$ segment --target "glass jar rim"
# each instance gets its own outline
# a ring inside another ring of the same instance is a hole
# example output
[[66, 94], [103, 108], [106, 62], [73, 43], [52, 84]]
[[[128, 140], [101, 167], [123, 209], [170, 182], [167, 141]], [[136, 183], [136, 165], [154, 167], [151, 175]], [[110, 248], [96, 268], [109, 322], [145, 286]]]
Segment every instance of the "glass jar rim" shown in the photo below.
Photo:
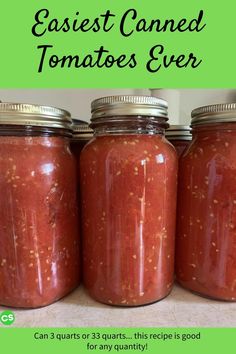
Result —
[[102, 117], [98, 119], [91, 120], [90, 126], [94, 131], [95, 136], [98, 131], [104, 129], [105, 126], [108, 131], [110, 126], [113, 131], [121, 134], [129, 131], [135, 134], [135, 131], [143, 132], [154, 131], [158, 129], [166, 130], [169, 126], [169, 125], [166, 119], [162, 117], [142, 116], [125, 116], [121, 115], [123, 116]]
[[66, 137], [70, 139], [72, 138], [72, 131], [68, 129], [62, 128], [54, 128], [42, 126], [38, 126], [18, 125], [13, 125], [5, 124], [7, 125], [0, 124], [0, 137], [5, 136], [10, 136], [27, 137], [42, 136], [46, 137], [53, 136], [59, 136]]

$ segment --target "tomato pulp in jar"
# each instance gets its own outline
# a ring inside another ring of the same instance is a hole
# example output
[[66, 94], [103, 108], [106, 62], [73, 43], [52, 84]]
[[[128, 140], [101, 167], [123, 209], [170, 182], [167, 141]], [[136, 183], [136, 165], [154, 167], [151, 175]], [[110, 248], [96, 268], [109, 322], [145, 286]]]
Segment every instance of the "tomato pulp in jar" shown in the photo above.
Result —
[[69, 135], [70, 118], [67, 112], [49, 107], [31, 105], [0, 103], [0, 265], [0, 304], [7, 306], [33, 308], [47, 305], [64, 296], [79, 284], [79, 275], [78, 231], [76, 201], [76, 176], [75, 161], [69, 149]]
[[176, 262], [177, 281], [186, 288], [207, 297], [230, 301], [236, 301], [236, 172], [236, 104], [226, 104], [203, 107], [195, 110], [192, 114], [193, 141], [187, 152], [183, 154], [180, 163], [180, 171], [178, 209], [177, 245]]
[[107, 304], [125, 306], [136, 306], [151, 303], [161, 299], [168, 295], [171, 290], [173, 281], [176, 192], [177, 164], [177, 155], [172, 145], [165, 139], [164, 134], [167, 118], [167, 107], [165, 102], [156, 98], [139, 96], [115, 96], [97, 100], [92, 103], [92, 126], [95, 130], [95, 137], [83, 150], [81, 154], [81, 170], [83, 245], [83, 276], [85, 285], [92, 297], [97, 300]]
[[166, 138], [173, 144], [176, 149], [178, 156], [180, 157], [186, 148], [190, 145], [192, 138], [191, 129], [189, 126], [183, 125], [171, 125], [166, 131]]

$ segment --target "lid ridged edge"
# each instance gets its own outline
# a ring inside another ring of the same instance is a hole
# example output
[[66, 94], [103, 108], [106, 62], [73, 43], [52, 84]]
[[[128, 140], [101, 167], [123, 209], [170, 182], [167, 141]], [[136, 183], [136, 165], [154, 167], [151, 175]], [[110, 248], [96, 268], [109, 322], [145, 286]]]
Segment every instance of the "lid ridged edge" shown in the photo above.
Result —
[[112, 105], [118, 103], [127, 104], [131, 103], [132, 104], [156, 105], [160, 105], [164, 107], [168, 108], [168, 105], [166, 101], [162, 99], [153, 96], [137, 95], [116, 95], [114, 96], [108, 96], [96, 99], [92, 101], [91, 105], [92, 111], [101, 105]]
[[72, 122], [73, 133], [73, 137], [82, 138], [89, 138], [93, 136], [93, 130], [89, 127], [89, 123], [88, 122], [76, 119], [73, 119]]
[[191, 114], [192, 119], [191, 124], [191, 125], [195, 125], [211, 123], [224, 122], [231, 122], [236, 121], [236, 103], [222, 103], [220, 104], [216, 104], [205, 106], [199, 107], [193, 110]]
[[168, 106], [167, 102], [163, 100], [156, 97], [151, 96], [135, 95], [117, 95], [115, 96], [109, 96], [100, 98], [92, 101], [91, 106], [92, 117], [91, 121], [95, 121], [93, 120], [104, 117], [125, 116], [138, 116], [136, 115], [145, 116], [153, 116], [163, 118], [167, 120], [168, 111], [167, 113]]
[[44, 115], [56, 117], [61, 117], [59, 116], [65, 117], [69, 117], [71, 116], [69, 112], [63, 109], [51, 106], [40, 105], [36, 104], [21, 103], [1, 102], [0, 103], [0, 114], [5, 113], [11, 113], [15, 112], [17, 114], [29, 114]]
[[0, 102], [0, 125], [19, 125], [38, 126], [65, 129], [71, 130], [71, 124], [72, 122], [70, 113], [66, 110], [51, 106], [47, 106], [35, 104], [21, 103], [4, 102]]
[[192, 138], [191, 130], [192, 130], [190, 126], [186, 125], [172, 125], [166, 130], [165, 134], [168, 139], [176, 140], [180, 139], [187, 140], [191, 140]]

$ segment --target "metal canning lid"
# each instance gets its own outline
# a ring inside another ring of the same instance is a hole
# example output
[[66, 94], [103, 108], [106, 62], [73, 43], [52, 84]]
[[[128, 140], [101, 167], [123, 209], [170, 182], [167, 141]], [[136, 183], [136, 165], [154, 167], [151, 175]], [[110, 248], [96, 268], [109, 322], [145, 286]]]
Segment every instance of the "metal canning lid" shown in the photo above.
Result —
[[34, 104], [17, 103], [1, 102], [0, 105], [0, 125], [22, 125], [29, 126], [46, 127], [53, 128], [66, 129], [70, 130], [73, 128], [71, 126], [72, 122], [70, 113], [67, 111], [59, 108]]
[[149, 96], [125, 95], [119, 95], [115, 96], [110, 96], [97, 99], [92, 102], [91, 107], [92, 117], [91, 122], [99, 118], [107, 117], [128, 116], [142, 116], [161, 117], [168, 121], [168, 105], [166, 101], [155, 97]]
[[93, 136], [93, 130], [89, 127], [89, 123], [85, 121], [76, 119], [72, 119], [72, 120], [73, 138], [84, 139], [91, 139]]
[[168, 140], [192, 140], [191, 127], [187, 125], [172, 125], [166, 130], [165, 134]]
[[236, 103], [224, 103], [222, 104], [217, 104], [200, 107], [193, 110], [191, 116], [192, 116], [191, 125], [192, 126], [201, 125], [203, 124], [229, 122], [236, 122]]

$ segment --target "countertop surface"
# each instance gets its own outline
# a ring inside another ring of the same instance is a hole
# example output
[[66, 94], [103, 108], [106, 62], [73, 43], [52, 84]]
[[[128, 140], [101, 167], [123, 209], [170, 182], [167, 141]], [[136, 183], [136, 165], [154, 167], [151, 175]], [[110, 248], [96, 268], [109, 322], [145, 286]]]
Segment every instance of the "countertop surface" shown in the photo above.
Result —
[[[96, 302], [90, 298], [82, 287], [80, 287], [63, 299], [49, 306], [43, 308], [32, 310], [25, 310], [13, 309], [16, 319], [14, 325], [16, 327], [118, 327], [218, 327], [236, 327], [236, 303], [221, 302], [203, 298], [193, 294], [175, 285], [170, 295], [163, 300], [154, 304], [146, 306], [134, 308], [120, 308], [103, 305]], [[0, 312], [7, 309], [4, 307], [0, 307]]]

